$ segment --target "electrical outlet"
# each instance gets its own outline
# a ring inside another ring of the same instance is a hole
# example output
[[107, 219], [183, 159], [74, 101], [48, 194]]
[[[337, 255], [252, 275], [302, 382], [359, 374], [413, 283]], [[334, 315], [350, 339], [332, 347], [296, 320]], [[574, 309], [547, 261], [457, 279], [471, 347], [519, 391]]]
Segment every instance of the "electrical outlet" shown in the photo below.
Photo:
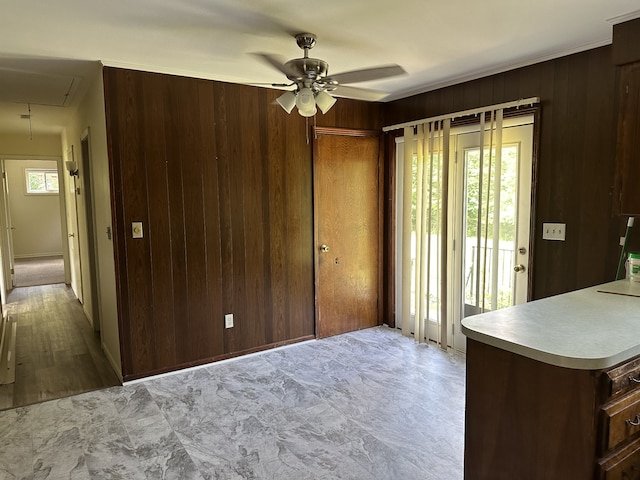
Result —
[[543, 239], [550, 240], [565, 241], [566, 224], [562, 223], [543, 223]]
[[234, 326], [233, 315], [234, 314], [225, 314], [225, 328], [231, 328]]

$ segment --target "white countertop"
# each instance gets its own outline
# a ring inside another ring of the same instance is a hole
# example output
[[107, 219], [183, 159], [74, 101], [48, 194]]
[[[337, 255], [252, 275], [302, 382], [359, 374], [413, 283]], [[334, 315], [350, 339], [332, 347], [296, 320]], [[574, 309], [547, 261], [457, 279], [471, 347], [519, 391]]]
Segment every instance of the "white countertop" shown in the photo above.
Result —
[[609, 368], [640, 354], [640, 284], [626, 279], [555, 296], [504, 309], [468, 317], [462, 320], [462, 332], [469, 338], [521, 355], [556, 366], [579, 369], [596, 370]]

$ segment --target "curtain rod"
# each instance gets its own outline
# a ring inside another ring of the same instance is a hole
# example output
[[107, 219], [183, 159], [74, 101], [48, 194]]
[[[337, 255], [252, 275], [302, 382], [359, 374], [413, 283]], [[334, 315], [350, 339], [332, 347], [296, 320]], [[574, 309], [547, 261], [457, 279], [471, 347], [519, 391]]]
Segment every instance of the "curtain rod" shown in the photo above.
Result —
[[492, 110], [500, 109], [504, 109], [526, 105], [532, 105], [540, 102], [539, 97], [529, 97], [531, 98], [524, 99], [473, 109], [461, 111], [449, 114], [442, 115], [389, 126], [383, 127], [383, 132], [386, 132], [429, 122], [443, 120], [449, 118], [453, 119], [456, 118], [481, 113]]

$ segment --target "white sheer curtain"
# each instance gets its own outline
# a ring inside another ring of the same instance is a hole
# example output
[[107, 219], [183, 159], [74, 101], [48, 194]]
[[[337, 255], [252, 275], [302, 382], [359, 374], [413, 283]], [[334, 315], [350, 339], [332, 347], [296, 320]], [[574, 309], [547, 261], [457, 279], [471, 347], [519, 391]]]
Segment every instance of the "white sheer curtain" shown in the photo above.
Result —
[[402, 329], [405, 336], [413, 335], [417, 342], [434, 340], [446, 349], [446, 282], [447, 260], [446, 252], [447, 238], [447, 204], [450, 118], [406, 127], [404, 131], [404, 151], [402, 263]]

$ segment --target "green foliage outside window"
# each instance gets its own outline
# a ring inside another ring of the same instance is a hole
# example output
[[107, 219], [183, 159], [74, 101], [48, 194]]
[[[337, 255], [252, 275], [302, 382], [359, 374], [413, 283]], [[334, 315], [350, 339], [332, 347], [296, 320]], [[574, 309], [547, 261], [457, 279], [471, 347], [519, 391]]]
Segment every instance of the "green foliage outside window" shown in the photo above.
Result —
[[32, 194], [53, 194], [59, 192], [59, 186], [58, 173], [56, 170], [26, 169], [25, 172], [27, 189], [27, 193]]

